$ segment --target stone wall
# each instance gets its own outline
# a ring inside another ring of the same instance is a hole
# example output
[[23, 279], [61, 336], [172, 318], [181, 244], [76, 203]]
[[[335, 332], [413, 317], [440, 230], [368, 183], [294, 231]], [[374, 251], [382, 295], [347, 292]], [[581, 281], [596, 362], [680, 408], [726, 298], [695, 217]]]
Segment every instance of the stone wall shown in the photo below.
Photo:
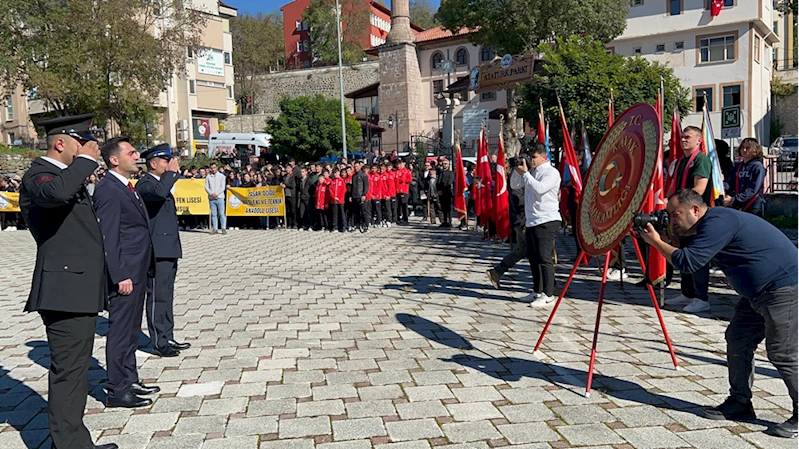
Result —
[[799, 135], [798, 110], [797, 94], [794, 90], [794, 93], [787, 96], [778, 96], [774, 95], [772, 98], [772, 119], [778, 121], [782, 126], [781, 135]]
[[0, 155], [0, 176], [7, 177], [12, 177], [16, 175], [21, 177], [30, 167], [33, 160], [30, 156], [24, 155]]

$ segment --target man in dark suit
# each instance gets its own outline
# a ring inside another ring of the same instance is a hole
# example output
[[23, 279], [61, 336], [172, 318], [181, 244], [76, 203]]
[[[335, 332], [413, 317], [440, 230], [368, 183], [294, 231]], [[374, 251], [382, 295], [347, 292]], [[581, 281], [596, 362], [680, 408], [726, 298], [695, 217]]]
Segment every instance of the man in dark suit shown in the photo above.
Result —
[[182, 258], [182, 250], [175, 201], [172, 191], [175, 183], [179, 178], [179, 160], [174, 157], [169, 144], [161, 144], [147, 150], [141, 155], [146, 161], [148, 173], [137, 182], [135, 188], [145, 204], [150, 222], [150, 233], [155, 259], [155, 273], [147, 281], [146, 313], [153, 354], [163, 357], [176, 357], [181, 349], [189, 349], [190, 343], [178, 343], [174, 338], [174, 320], [173, 309], [174, 287], [178, 264], [178, 259]]
[[91, 199], [84, 186], [84, 180], [97, 169], [100, 153], [95, 139], [89, 131], [93, 115], [63, 117], [40, 123], [45, 129], [48, 148], [46, 156], [37, 158], [23, 177], [20, 198], [21, 211], [38, 247], [30, 295], [24, 310], [28, 312], [38, 311], [45, 325], [50, 351], [48, 403], [50, 435], [53, 449], [117, 449], [117, 444], [95, 446], [82, 420], [88, 392], [88, 370], [91, 363], [97, 313], [105, 309], [107, 295], [104, 266], [103, 240]]
[[441, 163], [442, 169], [436, 186], [441, 205], [443, 220], [441, 227], [452, 227], [451, 222], [451, 214], [452, 208], [454, 183], [455, 179], [454, 172], [449, 169], [449, 161], [445, 159]]
[[300, 177], [297, 181], [298, 209], [299, 214], [298, 229], [300, 224], [305, 231], [309, 230], [311, 226], [312, 198], [314, 197], [313, 183], [311, 178], [308, 174], [307, 168], [302, 167], [300, 171]]
[[352, 195], [354, 220], [354, 224], [362, 233], [368, 230], [369, 217], [366, 208], [367, 201], [366, 198], [369, 191], [369, 181], [367, 173], [363, 169], [363, 161], [356, 161], [354, 166], [355, 170], [352, 181]]
[[109, 288], [109, 325], [106, 350], [108, 382], [107, 387], [107, 407], [140, 407], [152, 404], [152, 400], [138, 396], [159, 392], [160, 388], [145, 386], [139, 382], [135, 354], [139, 337], [148, 276], [153, 260], [153, 251], [150, 236], [148, 215], [144, 204], [130, 181], [130, 177], [138, 171], [137, 163], [139, 154], [126, 138], [113, 138], [102, 145], [101, 154], [109, 170], [107, 175], [98, 184], [93, 197], [103, 236]]

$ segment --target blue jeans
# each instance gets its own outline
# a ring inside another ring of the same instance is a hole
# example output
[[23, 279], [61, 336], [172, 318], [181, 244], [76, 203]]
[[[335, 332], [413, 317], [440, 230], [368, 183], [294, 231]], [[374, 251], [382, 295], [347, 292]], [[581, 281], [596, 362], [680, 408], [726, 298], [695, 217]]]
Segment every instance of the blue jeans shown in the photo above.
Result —
[[224, 198], [215, 199], [209, 199], [212, 223], [212, 229], [215, 230], [219, 229], [224, 230], [226, 229], [225, 201]]

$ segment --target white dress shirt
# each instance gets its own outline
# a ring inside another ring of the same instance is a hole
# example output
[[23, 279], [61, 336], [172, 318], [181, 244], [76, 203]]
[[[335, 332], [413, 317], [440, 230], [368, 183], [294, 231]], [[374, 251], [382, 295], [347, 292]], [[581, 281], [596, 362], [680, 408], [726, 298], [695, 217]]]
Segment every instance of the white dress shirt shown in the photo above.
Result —
[[210, 173], [206, 176], [205, 181], [205, 189], [209, 197], [209, 199], [213, 199], [211, 195], [216, 194], [220, 200], [225, 198], [226, 176], [222, 172], [218, 171], [215, 175]]
[[558, 195], [561, 182], [561, 176], [557, 169], [552, 166], [548, 161], [534, 169], [532, 173], [528, 172], [523, 175], [525, 187], [525, 209], [526, 227], [532, 227], [554, 221], [563, 221], [559, 211], [559, 200]]
[[[69, 166], [59, 161], [49, 157], [45, 156], [41, 156], [41, 160], [42, 159], [54, 165], [60, 169], [65, 169]], [[80, 154], [82, 155], [78, 155], [78, 157], [82, 157], [90, 160], [96, 163], [97, 163], [96, 159], [92, 158], [92, 157], [85, 154]]]

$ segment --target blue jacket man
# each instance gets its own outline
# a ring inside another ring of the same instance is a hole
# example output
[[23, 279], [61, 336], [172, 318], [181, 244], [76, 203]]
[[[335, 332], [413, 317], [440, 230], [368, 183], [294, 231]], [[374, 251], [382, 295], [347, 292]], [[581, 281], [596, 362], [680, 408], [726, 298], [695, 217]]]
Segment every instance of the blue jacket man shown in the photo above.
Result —
[[178, 259], [182, 258], [182, 249], [180, 239], [176, 204], [172, 191], [176, 182], [180, 178], [178, 159], [173, 158], [172, 150], [168, 144], [160, 144], [145, 151], [141, 156], [146, 160], [148, 172], [136, 185], [136, 190], [145, 204], [150, 225], [150, 235], [154, 251], [155, 269], [147, 283], [146, 312], [150, 337], [154, 354], [163, 357], [174, 357], [179, 355], [179, 350], [190, 348], [190, 343], [178, 343], [174, 338], [174, 318], [173, 309], [174, 287], [178, 263]]
[[139, 155], [126, 138], [115, 138], [104, 143], [101, 148], [101, 154], [110, 170], [98, 184], [93, 198], [103, 236], [109, 295], [109, 325], [106, 348], [108, 383], [107, 407], [139, 407], [151, 405], [152, 400], [138, 397], [160, 391], [157, 387], [147, 387], [139, 382], [135, 354], [138, 342], [147, 281], [153, 258], [148, 215], [144, 204], [131, 183], [130, 176], [139, 171], [136, 165]]

